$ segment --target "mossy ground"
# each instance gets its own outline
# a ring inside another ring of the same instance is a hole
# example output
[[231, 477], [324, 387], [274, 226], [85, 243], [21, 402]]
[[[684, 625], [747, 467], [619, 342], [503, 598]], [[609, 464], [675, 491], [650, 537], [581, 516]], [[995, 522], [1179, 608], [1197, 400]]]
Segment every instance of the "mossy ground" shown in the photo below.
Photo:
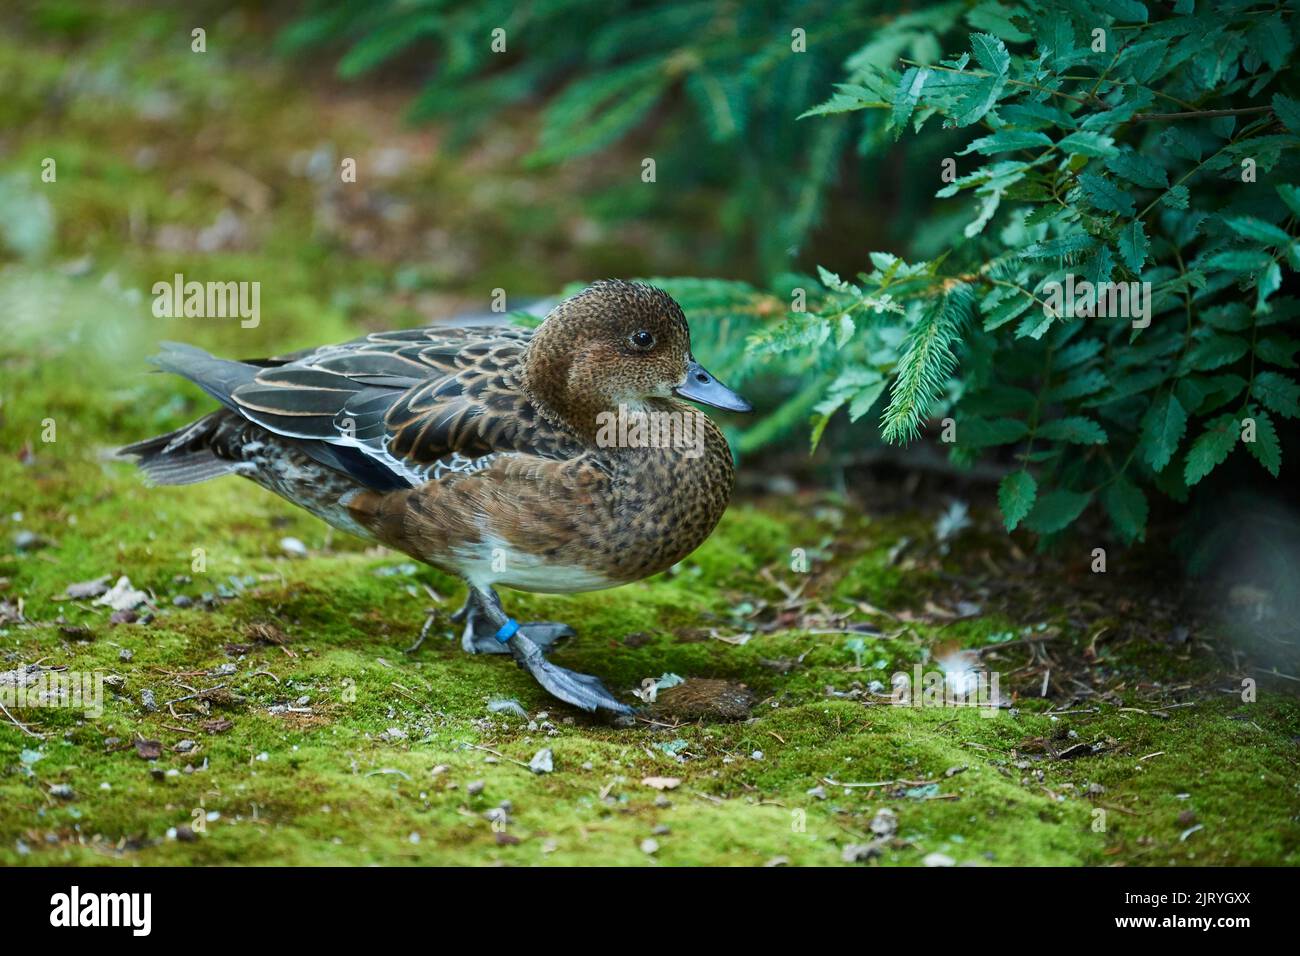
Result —
[[[564, 619], [580, 632], [555, 657], [623, 692], [663, 673], [746, 683], [758, 700], [748, 721], [603, 725], [548, 699], [510, 660], [462, 655], [448, 617], [462, 596], [456, 581], [340, 535], [254, 486], [233, 478], [194, 487], [146, 489], [129, 466], [105, 460], [106, 449], [184, 422], [208, 406], [194, 388], [140, 371], [156, 339], [179, 337], [235, 356], [279, 352], [384, 325], [413, 324], [450, 303], [475, 301], [474, 283], [549, 292], [574, 276], [672, 262], [618, 234], [584, 248], [567, 244], [579, 171], [563, 182], [518, 181], [501, 155], [445, 160], [418, 133], [384, 126], [373, 99], [309, 90], [266, 60], [236, 17], [220, 22], [245, 41], [237, 54], [211, 29], [207, 59], [188, 53], [188, 29], [171, 14], [37, 3], [22, 27], [0, 33], [0, 76], [9, 77], [3, 169], [30, 209], [48, 204], [53, 235], [0, 270], [5, 335], [0, 347], [0, 595], [12, 618], [0, 626], [0, 671], [32, 663], [115, 675], [101, 717], [45, 707], [11, 711], [39, 740], [0, 716], [0, 864], [291, 864], [838, 864], [883, 806], [897, 812], [898, 830], [873, 859], [882, 864], [918, 864], [933, 852], [974, 864], [1295, 864], [1300, 858], [1296, 762], [1300, 709], [1283, 680], [1260, 684], [1257, 702], [1242, 702], [1240, 667], [1225, 664], [1234, 634], [1200, 630], [1189, 648], [1154, 639], [1133, 575], [1113, 567], [1091, 617], [1056, 602], [1001, 600], [967, 573], [979, 554], [1014, 574], [1025, 565], [983, 516], [941, 556], [928, 512], [872, 517], [852, 500], [809, 496], [739, 501], [707, 544], [671, 573], [614, 591], [567, 597], [506, 594], [516, 617]], [[868, 687], [952, 650], [1004, 644], [987, 658], [1017, 706], [988, 718], [971, 709], [891, 707]], [[147, 290], [176, 271], [264, 280], [263, 324], [152, 318]], [[293, 173], [295, 153], [324, 144], [331, 159], [396, 143], [415, 160], [340, 213], [316, 182]], [[122, 574], [157, 600], [152, 620], [110, 625], [108, 609], [58, 598], [69, 583]], [[193, 248], [192, 235], [229, 208], [244, 174], [271, 190], [265, 208], [236, 206], [245, 233], [217, 252]], [[357, 217], [395, 205], [409, 210], [355, 243]], [[449, 232], [459, 267], [402, 248], [436, 239]], [[34, 173], [46, 155], [59, 157], [59, 182], [42, 187]], [[524, 765], [544, 746], [554, 750], [554, 772], [536, 775]], [[517, 699], [529, 717], [488, 712], [489, 701]], [[435, 618], [423, 648], [405, 655], [432, 606]], [[165, 703], [220, 684], [231, 697]], [[1027, 585], [1079, 569], [1038, 564]], [[136, 739], [160, 741], [157, 760], [137, 755]], [[262, 624], [278, 627], [287, 643], [257, 642]], [[487, 817], [506, 800], [510, 811], [502, 834]], [[421, 219], [429, 194], [440, 196], [436, 225]], [[1097, 753], [1060, 760], [1078, 742], [1100, 744]], [[678, 777], [677, 788], [659, 792], [642, 780]], [[301, 539], [307, 556], [287, 556], [283, 538]], [[977, 607], [959, 620], [945, 614], [962, 599]], [[807, 572], [792, 571], [793, 549], [807, 552]], [[192, 841], [168, 834], [201, 821]]]

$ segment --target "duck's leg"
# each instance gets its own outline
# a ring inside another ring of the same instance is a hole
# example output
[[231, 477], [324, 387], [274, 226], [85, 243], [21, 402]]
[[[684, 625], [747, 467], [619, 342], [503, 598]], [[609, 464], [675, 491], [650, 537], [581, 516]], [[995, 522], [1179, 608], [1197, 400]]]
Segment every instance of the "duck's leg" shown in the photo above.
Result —
[[527, 670], [542, 687], [555, 697], [588, 712], [604, 710], [621, 715], [631, 715], [632, 709], [615, 698], [596, 677], [575, 672], [546, 661], [542, 647], [533, 637], [535, 625], [520, 625], [505, 614], [494, 591], [469, 585], [474, 605], [467, 614], [467, 622], [478, 616], [487, 621], [494, 630], [493, 640], [506, 646], [519, 665]]
[[[499, 625], [494, 625], [482, 608], [474, 590], [470, 589], [463, 607], [452, 616], [453, 622], [465, 621], [465, 626], [462, 635], [462, 647], [466, 652], [481, 654], [502, 654], [511, 653], [510, 647], [496, 638]], [[574, 636], [573, 628], [561, 622], [537, 621], [533, 622], [521, 622], [519, 626], [530, 640], [537, 644], [545, 652], [549, 652], [553, 644], [560, 639]], [[494, 591], [487, 589], [486, 593], [499, 605], [499, 600]]]

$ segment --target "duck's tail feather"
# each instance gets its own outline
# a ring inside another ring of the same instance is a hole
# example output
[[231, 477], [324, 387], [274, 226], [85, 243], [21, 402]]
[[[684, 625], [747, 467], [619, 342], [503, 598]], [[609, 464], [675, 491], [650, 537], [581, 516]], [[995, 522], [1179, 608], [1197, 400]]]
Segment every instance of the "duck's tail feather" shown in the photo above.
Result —
[[222, 410], [210, 414], [178, 430], [129, 445], [119, 450], [119, 455], [136, 457], [136, 463], [152, 482], [161, 485], [182, 485], [200, 482], [235, 472], [240, 463], [214, 453], [214, 439], [223, 426], [229, 423], [231, 414]]
[[150, 360], [158, 369], [179, 375], [195, 383], [211, 396], [230, 408], [236, 408], [232, 395], [236, 388], [252, 381], [261, 369], [256, 366], [237, 361], [216, 358], [198, 347], [182, 343], [162, 342], [160, 353]]
[[[118, 453], [124, 456], [135, 456], [137, 464], [150, 480], [159, 485], [181, 485], [201, 482], [235, 472], [240, 464], [237, 456], [232, 456], [221, 440], [223, 432], [238, 421], [237, 416], [223, 409], [208, 415], [178, 430], [124, 447]], [[254, 378], [259, 368], [239, 362], [219, 359], [196, 347], [182, 343], [162, 342], [160, 353], [150, 361], [161, 370], [177, 374], [193, 382], [228, 408], [235, 407], [231, 395], [235, 389]]]

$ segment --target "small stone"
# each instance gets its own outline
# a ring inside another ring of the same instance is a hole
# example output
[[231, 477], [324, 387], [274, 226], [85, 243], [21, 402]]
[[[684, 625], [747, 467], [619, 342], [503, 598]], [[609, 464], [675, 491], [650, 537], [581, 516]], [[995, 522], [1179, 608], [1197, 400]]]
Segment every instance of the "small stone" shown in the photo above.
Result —
[[466, 792], [471, 796], [476, 796], [483, 792], [485, 786], [485, 782], [481, 780], [476, 780], [469, 783], [466, 788]]
[[186, 753], [191, 751], [196, 747], [196, 742], [191, 739], [183, 739], [176, 744], [175, 748], [177, 752]]
[[665, 809], [671, 808], [673, 804], [667, 796], [661, 795], [656, 797], [653, 803], [656, 808]]
[[119, 651], [119, 660], [123, 662], [131, 662], [133, 659], [133, 652], [129, 649], [124, 648]]
[[764, 758], [764, 752], [760, 750], [756, 750], [751, 753], [751, 759], [757, 761], [762, 761]]
[[842, 861], [847, 863], [864, 862], [880, 855], [879, 845], [872, 843], [866, 844], [849, 844], [842, 847], [841, 857]]
[[75, 796], [75, 792], [71, 785], [67, 784], [55, 784], [50, 786], [49, 791], [50, 795], [56, 798], [64, 800], [72, 800]]
[[549, 748], [543, 748], [534, 755], [529, 764], [529, 768], [535, 773], [539, 774], [552, 772], [554, 768], [553, 761], [553, 751]]
[[284, 537], [279, 542], [281, 550], [288, 556], [297, 558], [302, 557], [306, 557], [308, 553], [306, 546], [301, 540], [295, 537]]
[[182, 608], [191, 606], [194, 603], [192, 598], [182, 594], [173, 597], [172, 602], [173, 606]]
[[660, 824], [652, 828], [651, 833], [656, 836], [662, 836], [667, 835], [672, 831], [668, 825]]
[[1184, 827], [1189, 826], [1196, 822], [1197, 817], [1195, 812], [1189, 809], [1181, 812], [1177, 818], [1177, 822]]
[[23, 530], [14, 535], [13, 540], [16, 550], [21, 551], [32, 551], [46, 546], [48, 542], [30, 530]]
[[100, 596], [107, 592], [108, 588], [107, 581], [109, 575], [105, 575], [100, 578], [68, 585], [64, 595], [70, 599], [77, 600], [95, 598]]
[[647, 838], [640, 843], [640, 848], [642, 852], [648, 855], [654, 855], [659, 849], [659, 842], [651, 838]]
[[198, 839], [192, 828], [188, 825], [181, 825], [175, 829], [175, 839], [181, 842], [194, 842]]
[[955, 865], [954, 859], [942, 853], [934, 852], [924, 856], [922, 863], [928, 867], [951, 867]]
[[890, 808], [881, 808], [875, 814], [870, 824], [870, 829], [877, 837], [884, 838], [893, 836], [898, 827], [898, 821], [897, 814]]
[[825, 788], [819, 785], [807, 790], [806, 794], [819, 800], [823, 800], [827, 799], [827, 794]]
[[154, 760], [160, 758], [162, 751], [161, 741], [153, 740], [139, 739], [134, 742], [137, 754], [140, 758], [148, 760]]

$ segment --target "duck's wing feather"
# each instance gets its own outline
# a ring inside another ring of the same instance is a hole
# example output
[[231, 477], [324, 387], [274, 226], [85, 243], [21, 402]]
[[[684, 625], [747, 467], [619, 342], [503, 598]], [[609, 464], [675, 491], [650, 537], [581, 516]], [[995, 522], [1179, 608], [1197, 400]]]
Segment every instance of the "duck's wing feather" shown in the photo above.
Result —
[[[368, 487], [376, 487], [372, 471], [377, 464], [394, 478], [390, 486], [417, 486], [451, 472], [476, 472], [502, 453], [523, 453], [549, 459], [563, 459], [582, 453], [573, 438], [544, 419], [518, 387], [517, 374], [530, 329], [486, 328], [435, 328], [375, 333], [350, 342], [252, 363], [226, 362], [187, 346], [172, 346], [159, 358], [159, 365], [190, 377], [240, 415], [278, 435], [293, 439], [319, 462], [347, 471]], [[360, 451], [366, 467], [353, 470], [346, 465]]]

